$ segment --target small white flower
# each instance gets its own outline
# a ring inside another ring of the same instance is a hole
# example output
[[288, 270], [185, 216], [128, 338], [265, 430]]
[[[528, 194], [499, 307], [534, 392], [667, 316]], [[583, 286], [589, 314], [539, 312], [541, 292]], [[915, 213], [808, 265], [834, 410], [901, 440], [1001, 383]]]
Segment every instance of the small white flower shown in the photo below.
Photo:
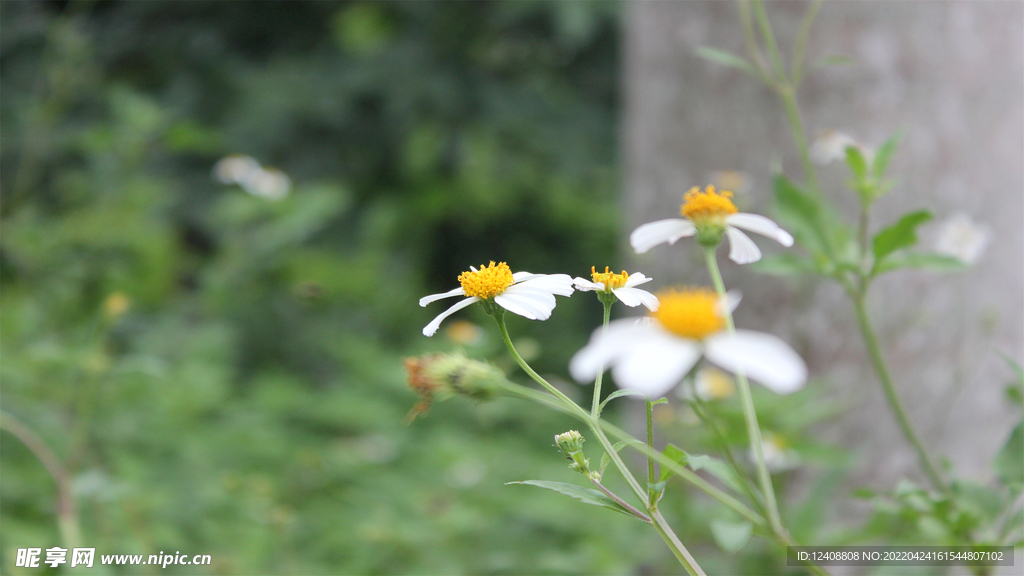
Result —
[[686, 218], [675, 218], [656, 221], [642, 225], [631, 233], [630, 242], [636, 253], [641, 254], [662, 243], [674, 244], [680, 238], [698, 235], [698, 241], [704, 244], [708, 236], [714, 246], [719, 241], [723, 233], [728, 236], [730, 244], [729, 258], [740, 265], [760, 261], [761, 252], [751, 239], [739, 229], [741, 228], [774, 239], [785, 247], [793, 246], [794, 238], [770, 219], [756, 214], [739, 213], [731, 200], [731, 192], [716, 193], [714, 186], [708, 186], [704, 193], [694, 186], [684, 197], [685, 202], [681, 207], [681, 214]]
[[616, 296], [618, 300], [630, 307], [635, 307], [642, 304], [652, 311], [658, 310], [658, 298], [651, 293], [635, 287], [653, 280], [640, 273], [629, 274], [624, 271], [618, 274], [610, 272], [608, 267], [602, 272], [597, 272], [596, 267], [592, 267], [592, 282], [579, 276], [573, 280], [576, 289], [582, 291], [593, 291], [610, 292]]
[[215, 178], [220, 182], [224, 184], [236, 184], [241, 182], [250, 177], [251, 174], [261, 169], [259, 162], [250, 156], [234, 154], [225, 157], [219, 160], [215, 165], [213, 171]]
[[974, 223], [968, 215], [963, 213], [957, 213], [941, 223], [938, 237], [936, 243], [936, 249], [939, 253], [955, 257], [967, 264], [974, 264], [981, 256], [991, 239], [992, 231], [988, 225]]
[[291, 179], [283, 172], [275, 168], [263, 168], [258, 161], [249, 156], [235, 154], [224, 157], [215, 164], [213, 171], [215, 178], [223, 184], [238, 184], [250, 194], [270, 200], [280, 200], [287, 195], [291, 187]]
[[847, 156], [846, 149], [852, 146], [859, 149], [866, 162], [870, 165], [873, 161], [874, 155], [874, 150], [856, 140], [847, 134], [837, 130], [829, 130], [822, 134], [812, 145], [810, 149], [810, 155], [813, 162], [820, 165], [824, 165], [839, 160], [845, 160]]
[[711, 290], [701, 289], [659, 292], [660, 308], [646, 321], [624, 319], [611, 322], [605, 330], [597, 329], [587, 345], [572, 358], [569, 368], [573, 377], [581, 383], [591, 381], [606, 367], [610, 367], [614, 378], [620, 386], [638, 390], [652, 397], [660, 396], [678, 384], [702, 356], [718, 366], [733, 372], [740, 371], [777, 393], [786, 394], [802, 388], [806, 382], [807, 370], [805, 363], [786, 343], [774, 335], [746, 330], [737, 330], [732, 334], [725, 330], [724, 316], [726, 307], [731, 308], [737, 303], [735, 299], [723, 303]]
[[489, 265], [482, 266], [479, 270], [473, 267], [459, 276], [460, 287], [447, 292], [423, 297], [419, 301], [420, 307], [445, 298], [460, 296], [467, 297], [440, 314], [423, 329], [424, 336], [432, 336], [445, 318], [475, 302], [490, 301], [515, 314], [534, 320], [547, 320], [556, 304], [554, 295], [570, 296], [573, 291], [573, 282], [570, 276], [565, 274], [532, 274], [528, 272], [513, 273], [505, 262], [495, 264], [492, 260]]

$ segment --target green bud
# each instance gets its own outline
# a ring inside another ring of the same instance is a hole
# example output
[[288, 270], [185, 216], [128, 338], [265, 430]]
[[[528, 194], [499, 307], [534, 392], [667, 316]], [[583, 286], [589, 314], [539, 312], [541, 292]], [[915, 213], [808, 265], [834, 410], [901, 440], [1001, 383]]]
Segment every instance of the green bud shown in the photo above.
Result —
[[570, 465], [570, 469], [580, 472], [584, 474], [589, 474], [589, 460], [585, 458], [582, 450], [582, 446], [585, 439], [578, 431], [572, 430], [554, 436], [556, 445], [561, 452], [569, 459], [573, 461]]
[[480, 401], [491, 400], [498, 396], [506, 380], [504, 373], [493, 365], [468, 358], [461, 352], [446, 354], [434, 354], [405, 359], [409, 387], [421, 397], [421, 401], [412, 410], [407, 418], [409, 422], [420, 413], [427, 411], [435, 398], [444, 399], [456, 394], [464, 396]]

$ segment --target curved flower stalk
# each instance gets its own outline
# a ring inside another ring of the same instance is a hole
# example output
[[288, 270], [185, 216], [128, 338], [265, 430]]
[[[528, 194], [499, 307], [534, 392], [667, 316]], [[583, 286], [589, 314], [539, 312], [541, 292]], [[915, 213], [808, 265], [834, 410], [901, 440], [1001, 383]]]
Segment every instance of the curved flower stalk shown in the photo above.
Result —
[[683, 218], [673, 218], [647, 223], [634, 230], [630, 236], [630, 244], [639, 255], [662, 243], [674, 244], [678, 239], [696, 235], [698, 243], [704, 246], [718, 246], [724, 233], [729, 239], [730, 247], [729, 258], [739, 264], [748, 264], [760, 260], [761, 252], [757, 246], [741, 229], [756, 233], [772, 239], [787, 247], [793, 246], [794, 238], [769, 218], [759, 215], [739, 212], [731, 199], [732, 193], [728, 191], [717, 192], [712, 184], [703, 191], [694, 186], [686, 193], [680, 211]]
[[728, 331], [724, 317], [738, 302], [738, 298], [721, 299], [712, 291], [705, 289], [686, 289], [659, 292], [657, 296], [661, 304], [648, 320], [624, 319], [611, 322], [606, 330], [596, 330], [589, 343], [572, 358], [569, 369], [573, 377], [580, 382], [590, 381], [606, 367], [611, 367], [613, 377], [623, 387], [635, 389], [653, 397], [663, 394], [680, 382], [702, 356], [726, 370], [744, 373], [773, 391], [782, 394], [791, 393], [803, 387], [807, 378], [807, 368], [802, 359], [783, 341], [774, 335], [746, 330]]
[[618, 274], [609, 271], [609, 267], [606, 267], [604, 272], [597, 272], [596, 267], [592, 267], [592, 282], [578, 276], [573, 281], [575, 288], [580, 291], [593, 291], [613, 294], [619, 301], [628, 306], [635, 307], [642, 304], [653, 312], [659, 307], [658, 299], [653, 293], [635, 287], [653, 280], [638, 272], [630, 274], [624, 271]]
[[556, 304], [554, 295], [570, 296], [573, 291], [573, 282], [570, 276], [565, 274], [548, 275], [525, 272], [512, 273], [505, 261], [495, 264], [492, 260], [489, 265], [482, 265], [480, 269], [471, 266], [470, 271], [464, 272], [458, 277], [461, 286], [445, 293], [429, 295], [418, 300], [421, 307], [438, 300], [458, 296], [467, 297], [440, 314], [423, 329], [423, 334], [429, 337], [436, 333], [442, 321], [455, 312], [467, 307], [475, 302], [483, 302], [486, 308], [495, 305], [531, 320], [547, 320]]

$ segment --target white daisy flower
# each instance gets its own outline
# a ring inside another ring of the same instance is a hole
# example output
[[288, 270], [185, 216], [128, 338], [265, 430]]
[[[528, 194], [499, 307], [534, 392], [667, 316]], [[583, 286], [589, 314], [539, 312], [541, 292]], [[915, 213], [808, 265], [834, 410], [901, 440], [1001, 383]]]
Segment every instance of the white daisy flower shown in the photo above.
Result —
[[581, 383], [590, 382], [606, 367], [610, 367], [614, 378], [621, 387], [638, 390], [652, 397], [660, 396], [678, 384], [702, 356], [720, 367], [733, 372], [741, 371], [776, 393], [787, 394], [802, 388], [808, 378], [806, 365], [790, 346], [774, 335], [746, 330], [737, 330], [731, 335], [725, 328], [724, 313], [738, 304], [738, 297], [728, 297], [725, 303], [713, 292], [707, 289], [683, 289], [658, 293], [660, 305], [648, 320], [624, 319], [611, 322], [606, 329], [595, 331], [588, 344], [572, 358], [569, 368], [573, 377]]
[[473, 267], [459, 276], [460, 287], [444, 293], [425, 296], [418, 301], [421, 307], [435, 301], [457, 296], [467, 297], [440, 314], [423, 329], [424, 336], [432, 336], [445, 318], [475, 302], [492, 302], [504, 309], [532, 320], [547, 320], [556, 304], [554, 295], [570, 296], [574, 290], [571, 277], [565, 274], [532, 274], [528, 272], [513, 273], [505, 262], [495, 264], [492, 260], [489, 265], [482, 266], [479, 270]]
[[679, 238], [696, 235], [699, 243], [706, 246], [716, 246], [720, 241], [723, 233], [728, 236], [730, 244], [729, 256], [735, 263], [746, 264], [758, 261], [761, 257], [761, 252], [751, 239], [739, 229], [741, 228], [774, 239], [785, 247], [793, 246], [794, 238], [770, 219], [756, 214], [739, 213], [731, 200], [732, 193], [727, 191], [716, 193], [714, 186], [709, 186], [703, 192], [696, 186], [685, 194], [681, 212], [684, 217], [656, 221], [642, 225], [631, 233], [630, 242], [636, 253], [641, 254], [662, 243], [674, 244]]
[[573, 281], [576, 290], [587, 291], [610, 292], [616, 296], [618, 300], [630, 307], [635, 307], [642, 304], [652, 311], [658, 310], [658, 298], [651, 293], [635, 287], [653, 280], [640, 273], [629, 274], [624, 271], [618, 274], [610, 272], [607, 266], [604, 272], [597, 272], [596, 267], [592, 267], [592, 282], [578, 276]]
[[980, 258], [992, 238], [992, 231], [990, 227], [984, 224], [976, 224], [967, 214], [958, 213], [942, 222], [936, 244], [936, 249], [939, 253], [952, 256], [967, 264], [973, 264]]

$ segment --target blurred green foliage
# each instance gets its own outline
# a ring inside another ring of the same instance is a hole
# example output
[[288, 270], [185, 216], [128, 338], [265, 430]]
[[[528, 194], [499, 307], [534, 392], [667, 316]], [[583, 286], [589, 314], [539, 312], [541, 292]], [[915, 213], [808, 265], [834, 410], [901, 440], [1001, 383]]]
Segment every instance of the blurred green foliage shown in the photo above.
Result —
[[[506, 260], [517, 270], [582, 274], [592, 265], [614, 264], [616, 238], [617, 5], [611, 3], [3, 2], [0, 53], [3, 77], [2, 203], [0, 344], [4, 415], [32, 429], [65, 464], [76, 499], [83, 542], [100, 554], [211, 553], [210, 573], [608, 573], [678, 570], [667, 550], [640, 523], [502, 482], [534, 476], [572, 480], [550, 438], [571, 426], [566, 418], [511, 399], [478, 406], [459, 399], [439, 405], [407, 427], [402, 420], [417, 398], [406, 389], [401, 356], [453, 346], [444, 331], [429, 341], [419, 331], [441, 309], [417, 307], [419, 296], [452, 288], [459, 272], [487, 260]], [[4, 428], [0, 570], [13, 574], [16, 548], [66, 546], [58, 529], [54, 481], [24, 444]], [[513, 333], [540, 342], [539, 369], [560, 371], [601, 316], [597, 301], [561, 299], [554, 319], [541, 324], [510, 318]], [[275, 202], [211, 178], [216, 160], [239, 152], [285, 171], [294, 183], [289, 195]], [[482, 323], [487, 317], [472, 309], [461, 316]], [[195, 573], [171, 565], [166, 573]]]

